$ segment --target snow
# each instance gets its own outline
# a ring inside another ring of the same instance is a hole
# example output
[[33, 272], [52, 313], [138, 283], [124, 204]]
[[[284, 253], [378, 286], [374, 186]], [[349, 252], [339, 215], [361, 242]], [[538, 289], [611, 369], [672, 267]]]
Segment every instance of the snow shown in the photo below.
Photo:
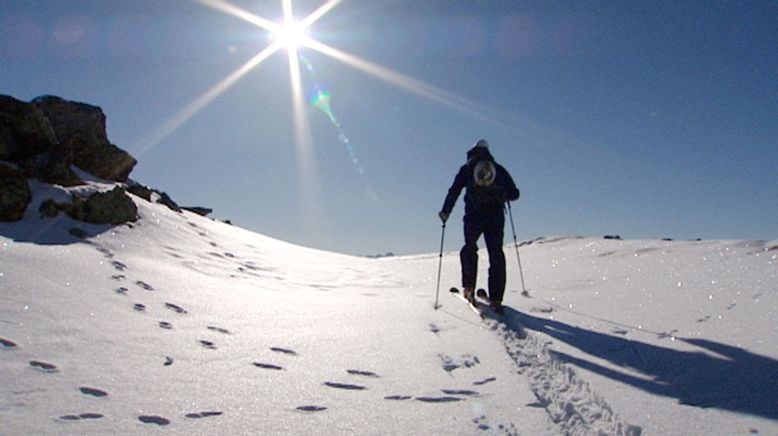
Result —
[[[187, 212], [177, 213], [135, 197], [141, 218], [135, 224], [116, 227], [86, 225], [66, 218], [40, 219], [33, 204], [22, 222], [0, 224], [0, 434], [466, 434], [778, 434], [778, 241], [629, 241], [574, 237], [543, 238], [522, 244], [520, 254], [527, 292], [522, 292], [515, 246], [505, 245], [509, 282], [505, 322], [479, 318], [465, 305], [448, 295], [447, 287], [459, 285], [458, 252], [444, 253], [438, 310], [434, 310], [439, 253], [372, 259], [329, 253], [289, 244]], [[67, 198], [68, 189], [35, 184], [34, 205], [49, 197]], [[485, 284], [488, 255], [481, 254], [480, 281]], [[83, 241], [68, 233], [75, 226], [87, 232]], [[89, 189], [109, 189], [101, 181], [91, 181]]]

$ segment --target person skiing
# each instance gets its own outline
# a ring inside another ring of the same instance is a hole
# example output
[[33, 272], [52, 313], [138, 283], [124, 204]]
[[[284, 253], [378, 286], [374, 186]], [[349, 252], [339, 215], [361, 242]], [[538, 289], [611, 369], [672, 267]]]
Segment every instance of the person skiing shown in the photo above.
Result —
[[460, 168], [447, 194], [439, 216], [445, 225], [462, 190], [465, 189], [465, 214], [463, 219], [465, 243], [460, 251], [461, 273], [463, 292], [466, 299], [474, 304], [475, 300], [474, 292], [477, 278], [478, 250], [477, 241], [483, 233], [489, 257], [488, 287], [490, 306], [498, 312], [502, 312], [502, 303], [506, 280], [505, 259], [503, 248], [505, 213], [505, 203], [519, 199], [520, 193], [508, 171], [496, 162], [490, 152], [488, 142], [481, 138], [467, 153], [467, 163]]

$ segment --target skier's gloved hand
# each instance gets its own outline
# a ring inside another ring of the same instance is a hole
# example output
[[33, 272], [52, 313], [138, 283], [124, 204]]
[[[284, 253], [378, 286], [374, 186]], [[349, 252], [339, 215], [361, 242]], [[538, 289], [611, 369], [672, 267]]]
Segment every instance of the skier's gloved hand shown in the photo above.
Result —
[[449, 217], [449, 214], [444, 212], [440, 212], [439, 215], [440, 218], [443, 223], [447, 223], [446, 222]]

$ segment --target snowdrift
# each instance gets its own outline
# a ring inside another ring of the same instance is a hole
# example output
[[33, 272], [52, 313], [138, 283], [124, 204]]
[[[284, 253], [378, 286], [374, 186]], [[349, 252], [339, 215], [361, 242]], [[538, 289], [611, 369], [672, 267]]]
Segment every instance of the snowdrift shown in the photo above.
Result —
[[[119, 227], [80, 224], [64, 216], [43, 220], [30, 210], [23, 221], [0, 224], [0, 434], [146, 434], [161, 431], [179, 434], [778, 434], [778, 334], [776, 322], [778, 243], [751, 241], [626, 241], [571, 237], [538, 239], [520, 247], [527, 290], [522, 292], [513, 245], [507, 248], [509, 286], [506, 296], [507, 312], [503, 320], [481, 319], [444, 290], [459, 282], [457, 253], [443, 256], [442, 308], [434, 310], [438, 254], [371, 259], [336, 254], [291, 245], [187, 212], [178, 213], [133, 196], [141, 219]], [[45, 197], [67, 195], [66, 189], [36, 186], [34, 204]], [[488, 256], [483, 252], [479, 280], [485, 283]], [[90, 189], [110, 189], [90, 181]]]

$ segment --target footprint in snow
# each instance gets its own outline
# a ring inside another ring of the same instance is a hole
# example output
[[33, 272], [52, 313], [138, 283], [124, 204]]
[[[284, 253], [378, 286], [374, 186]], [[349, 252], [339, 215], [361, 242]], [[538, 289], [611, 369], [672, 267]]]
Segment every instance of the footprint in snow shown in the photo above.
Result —
[[111, 278], [112, 279], [116, 281], [121, 281], [126, 279], [126, 276], [122, 274], [114, 274], [116, 275], [112, 275]]
[[173, 325], [171, 323], [164, 321], [160, 321], [159, 323], [159, 327], [167, 330], [171, 330], [173, 329]]
[[59, 372], [58, 368], [54, 365], [49, 363], [35, 360], [29, 362], [30, 367], [39, 371], [46, 373], [54, 373]]
[[188, 312], [187, 310], [177, 305], [171, 303], [165, 302], [165, 307], [176, 312], [180, 314], [187, 314]]
[[173, 358], [168, 356], [166, 356], [165, 364], [164, 362], [163, 366], [169, 366], [173, 364]]
[[327, 382], [322, 383], [326, 386], [333, 388], [345, 390], [364, 390], [368, 389], [365, 386], [350, 384], [341, 383], [325, 381]]
[[160, 416], [148, 415], [142, 415], [138, 417], [139, 422], [140, 421], [147, 424], [154, 424], [162, 426], [170, 425], [170, 420], [166, 418]]
[[125, 287], [120, 287], [115, 289], [115, 292], [122, 295], [127, 295], [129, 291], [129, 289]]
[[200, 340], [198, 341], [204, 348], [213, 350], [217, 349], [217, 346], [213, 342], [205, 340]]
[[462, 368], [471, 368], [481, 363], [477, 356], [468, 355], [464, 355], [460, 358], [456, 359], [450, 356], [440, 354], [439, 357], [441, 361], [443, 369], [448, 372], [452, 372], [455, 370]]
[[147, 291], [153, 291], [155, 290], [153, 286], [143, 281], [139, 280], [135, 282], [136, 285]]
[[305, 406], [298, 406], [295, 410], [306, 412], [319, 412], [327, 410], [327, 407], [320, 406], [314, 405], [307, 405]]
[[412, 399], [414, 397], [402, 395], [391, 395], [389, 396], [385, 396], [384, 398], [385, 400], [400, 401], [404, 401]]
[[219, 411], [203, 411], [205, 412], [189, 413], [185, 415], [186, 418], [195, 419], [206, 418], [208, 417], [219, 416], [223, 414], [223, 412]]
[[207, 326], [207, 329], [210, 330], [225, 334], [231, 334], [231, 332], [229, 330], [222, 328], [214, 326]]
[[13, 349], [17, 347], [17, 344], [12, 341], [0, 337], [0, 349]]
[[137, 303], [135, 305], [134, 303], [133, 309], [140, 312], [145, 312], [146, 308], [145, 304]]
[[107, 258], [111, 259], [114, 258], [115, 255], [108, 249], [104, 247], [98, 247], [100, 246], [96, 247], [96, 250], [102, 254]]
[[74, 421], [90, 419], [99, 419], [104, 417], [104, 415], [97, 413], [83, 413], [78, 415], [64, 415], [59, 417], [59, 419], [67, 421]]
[[271, 347], [270, 350], [278, 353], [296, 356], [299, 354], [296, 351], [289, 349], [277, 347]]
[[473, 385], [480, 386], [496, 381], [498, 379], [495, 377], [490, 377], [483, 380], [474, 382], [473, 381]]
[[108, 393], [102, 390], [94, 388], [86, 387], [80, 387], [79, 389], [81, 393], [99, 398], [108, 396]]
[[478, 392], [470, 390], [455, 390], [443, 389], [442, 392], [448, 395], [469, 396], [478, 396], [479, 394]]
[[442, 397], [416, 397], [416, 400], [419, 401], [429, 403], [446, 403], [462, 401], [462, 398], [449, 396], [444, 396]]
[[275, 370], [283, 370], [284, 368], [280, 366], [272, 364], [258, 362], [254, 362], [253, 365], [260, 368], [264, 369]]
[[127, 265], [119, 261], [114, 260], [111, 264], [116, 270], [122, 272], [127, 270], [128, 269]]
[[348, 374], [367, 377], [375, 378], [379, 378], [381, 377], [377, 374], [373, 372], [353, 369], [350, 369], [346, 370]]

